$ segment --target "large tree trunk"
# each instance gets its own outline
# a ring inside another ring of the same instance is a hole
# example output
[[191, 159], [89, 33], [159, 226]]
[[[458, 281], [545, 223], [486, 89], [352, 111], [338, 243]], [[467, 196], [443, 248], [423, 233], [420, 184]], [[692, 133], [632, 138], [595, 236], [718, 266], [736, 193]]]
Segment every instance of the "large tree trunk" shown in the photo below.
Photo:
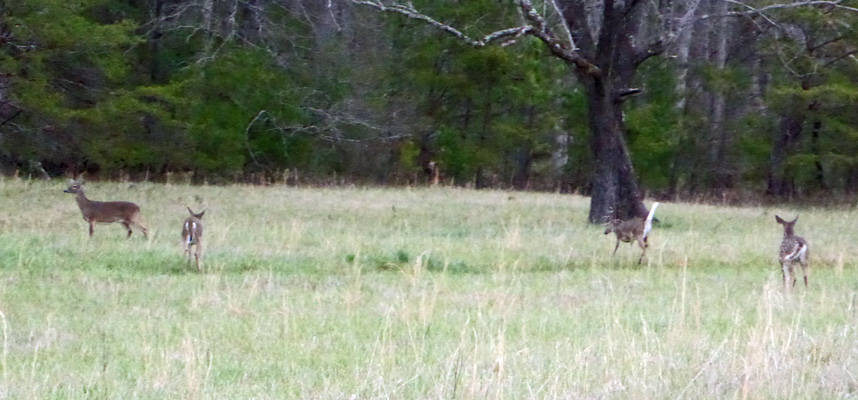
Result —
[[[588, 219], [591, 223], [603, 223], [614, 217], [623, 219], [647, 215], [647, 210], [643, 203], [625, 139], [622, 109], [622, 102], [625, 95], [638, 92], [629, 86], [639, 65], [648, 58], [662, 53], [675, 32], [664, 31], [656, 41], [638, 38], [641, 26], [647, 15], [646, 11], [648, 3], [639, 0], [558, 0], [550, 2], [550, 6], [556, 10], [563, 21], [560, 33], [549, 27], [541, 11], [537, 10], [530, 0], [517, 1], [529, 26], [493, 32], [480, 40], [475, 40], [458, 30], [421, 14], [410, 4], [397, 3], [387, 6], [377, 1], [351, 0], [357, 3], [423, 20], [474, 46], [484, 46], [493, 40], [506, 39], [528, 33], [545, 42], [551, 54], [565, 61], [578, 79], [586, 88], [588, 97], [591, 144], [594, 165], [591, 180], [591, 207]], [[665, 16], [664, 22], [671, 26], [673, 17]]]
[[591, 182], [591, 202], [588, 221], [592, 223], [604, 223], [613, 218], [626, 219], [646, 216], [647, 210], [643, 203], [637, 180], [626, 143], [622, 109], [623, 100], [630, 91], [634, 76], [643, 54], [634, 44], [643, 15], [639, 2], [617, 4], [612, 0], [605, 0], [602, 4], [599, 30], [588, 28], [590, 24], [580, 19], [583, 3], [573, 1], [563, 2], [564, 15], [570, 27], [574, 27], [572, 35], [579, 37], [577, 44], [599, 70], [578, 67], [574, 69], [577, 79], [585, 86], [588, 99], [588, 115], [593, 163]]
[[587, 84], [591, 146], [594, 164], [591, 180], [591, 202], [588, 220], [592, 223], [603, 223], [615, 218], [626, 219], [647, 215], [647, 209], [643, 204], [636, 177], [624, 136], [624, 128], [621, 109], [622, 105], [615, 96], [613, 90], [602, 80], [597, 78]]

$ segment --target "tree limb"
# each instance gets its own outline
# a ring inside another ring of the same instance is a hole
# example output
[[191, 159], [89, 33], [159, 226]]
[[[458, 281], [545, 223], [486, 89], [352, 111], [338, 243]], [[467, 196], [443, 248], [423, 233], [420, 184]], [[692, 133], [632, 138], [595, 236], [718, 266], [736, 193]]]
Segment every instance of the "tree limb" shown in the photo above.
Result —
[[420, 12], [414, 8], [412, 4], [400, 4], [398, 3], [386, 4], [378, 0], [350, 0], [355, 4], [369, 6], [385, 12], [400, 14], [412, 19], [423, 21], [458, 38], [467, 44], [476, 47], [483, 47], [495, 41], [511, 37], [517, 37], [527, 33], [531, 27], [527, 25], [499, 30], [491, 33], [479, 39], [472, 38], [461, 31], [447, 24], [438, 21]]
[[[450, 34], [467, 44], [476, 47], [484, 47], [502, 39], [517, 38], [527, 34], [535, 37], [547, 45], [552, 55], [572, 64], [588, 74], [599, 74], [599, 68], [580, 55], [576, 49], [558, 38], [547, 25], [544, 19], [535, 11], [531, 0], [518, 0], [521, 11], [528, 24], [496, 31], [479, 38], [473, 38], [452, 26], [436, 20], [418, 11], [412, 4], [390, 3], [385, 3], [380, 0], [350, 0], [355, 4], [372, 7], [384, 12], [394, 13], [425, 22], [434, 27]], [[506, 45], [510, 41], [506, 41], [501, 45]]]
[[528, 33], [539, 39], [548, 46], [549, 50], [553, 55], [574, 65], [588, 75], [600, 75], [601, 73], [598, 67], [583, 57], [576, 48], [569, 48], [566, 44], [556, 37], [547, 25], [545, 21], [534, 9], [530, 0], [520, 0], [520, 6], [525, 17], [528, 21], [535, 25]]
[[733, 16], [759, 14], [769, 11], [781, 9], [786, 9], [813, 6], [822, 6], [836, 8], [854, 12], [858, 12], [858, 8], [841, 5], [842, 1], [838, 0], [831, 1], [817, 0], [802, 1], [798, 2], [773, 4], [759, 8], [752, 7], [746, 3], [736, 0], [723, 0], [730, 3], [738, 5], [748, 9], [747, 11], [741, 11], [731, 12], [727, 14]]
[[685, 29], [690, 29], [695, 21], [694, 17], [699, 6], [700, 0], [691, 0], [688, 4], [687, 8], [683, 14], [677, 19], [675, 24], [671, 24], [666, 28], [664, 33], [660, 35], [657, 39], [650, 43], [637, 54], [635, 58], [635, 64], [639, 65], [646, 60], [654, 56], [662, 54], [675, 43]]

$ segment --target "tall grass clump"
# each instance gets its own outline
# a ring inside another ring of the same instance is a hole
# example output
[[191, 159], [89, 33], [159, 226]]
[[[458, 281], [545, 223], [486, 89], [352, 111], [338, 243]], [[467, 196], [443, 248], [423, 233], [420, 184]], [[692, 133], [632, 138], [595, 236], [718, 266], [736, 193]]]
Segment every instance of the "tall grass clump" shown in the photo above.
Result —
[[[651, 399], [672, 398], [843, 398], [857, 395], [858, 296], [855, 209], [738, 207], [662, 203], [642, 267], [636, 264], [641, 249], [624, 244], [612, 258], [614, 239], [586, 222], [588, 199], [571, 195], [434, 188], [321, 188], [178, 185], [94, 182], [87, 185], [87, 195], [94, 200], [131, 200], [140, 205], [151, 238], [130, 237], [117, 224], [97, 226], [91, 240], [72, 196], [62, 192], [66, 183], [1, 178], [0, 183], [0, 344], [0, 399], [325, 398], [329, 399], [426, 398], [464, 399], [579, 398]], [[783, 231], [775, 222], [775, 213], [788, 218], [801, 214], [795, 231], [809, 241], [811, 262], [810, 287], [784, 292], [776, 255]], [[187, 206], [207, 212], [202, 274], [188, 264], [178, 241]]]

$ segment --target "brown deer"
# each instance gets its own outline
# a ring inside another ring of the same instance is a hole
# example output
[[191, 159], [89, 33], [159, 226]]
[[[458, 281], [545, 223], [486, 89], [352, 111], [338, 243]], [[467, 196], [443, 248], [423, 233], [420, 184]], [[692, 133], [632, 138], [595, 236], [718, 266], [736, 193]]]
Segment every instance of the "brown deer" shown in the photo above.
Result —
[[[779, 251], [779, 260], [782, 270], [785, 288], [787, 289], [795, 285], [796, 279], [793, 268], [793, 261], [798, 260], [801, 266], [804, 278], [806, 288], [808, 284], [807, 270], [808, 264], [808, 245], [805, 239], [794, 234], [794, 226], [797, 221], [798, 217], [791, 221], [786, 221], [776, 215], [776, 221], [784, 227], [784, 236]], [[790, 274], [792, 277], [792, 285], [789, 285]]]
[[120, 222], [127, 230], [129, 239], [132, 234], [131, 225], [141, 231], [146, 238], [148, 238], [147, 229], [140, 222], [140, 210], [139, 206], [133, 203], [125, 201], [113, 201], [105, 202], [89, 200], [85, 195], [82, 186], [82, 182], [75, 181], [63, 192], [75, 194], [76, 201], [81, 211], [84, 220], [89, 223], [89, 237], [93, 236], [95, 222], [108, 223]]
[[612, 257], [614, 256], [619, 246], [620, 242], [631, 243], [636, 241], [643, 251], [639, 260], [640, 265], [648, 247], [647, 238], [652, 226], [652, 221], [655, 210], [660, 203], [654, 202], [646, 219], [645, 220], [638, 217], [625, 221], [617, 219], [611, 220], [607, 225], [604, 234], [608, 234], [612, 232], [616, 233], [617, 242]]
[[205, 212], [195, 213], [188, 207], [188, 209], [190, 216], [186, 218], [183, 225], [182, 234], [184, 252], [188, 254], [188, 264], [191, 256], [190, 247], [196, 245], [194, 254], [197, 270], [201, 271], [199, 260], [202, 252], [201, 245], [203, 230], [203, 225], [201, 220]]

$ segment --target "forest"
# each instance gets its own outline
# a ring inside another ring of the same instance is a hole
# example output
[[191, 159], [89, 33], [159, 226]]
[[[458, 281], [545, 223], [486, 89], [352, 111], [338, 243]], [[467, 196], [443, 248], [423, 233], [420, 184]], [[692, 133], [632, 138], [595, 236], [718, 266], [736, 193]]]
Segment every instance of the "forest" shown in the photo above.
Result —
[[[608, 196], [604, 207], [591, 206], [591, 223], [624, 196], [696, 200], [740, 201], [757, 198], [810, 200], [849, 199], [858, 189], [858, 1], [728, 0], [491, 0], [394, 2], [347, 0], [6, 0], [0, 2], [0, 164], [4, 173], [38, 177], [87, 176], [158, 180], [178, 173], [194, 182], [212, 182], [404, 185], [440, 183], [467, 187], [572, 192]], [[631, 185], [631, 192], [605, 190]], [[606, 145], [615, 153], [599, 153]]]

